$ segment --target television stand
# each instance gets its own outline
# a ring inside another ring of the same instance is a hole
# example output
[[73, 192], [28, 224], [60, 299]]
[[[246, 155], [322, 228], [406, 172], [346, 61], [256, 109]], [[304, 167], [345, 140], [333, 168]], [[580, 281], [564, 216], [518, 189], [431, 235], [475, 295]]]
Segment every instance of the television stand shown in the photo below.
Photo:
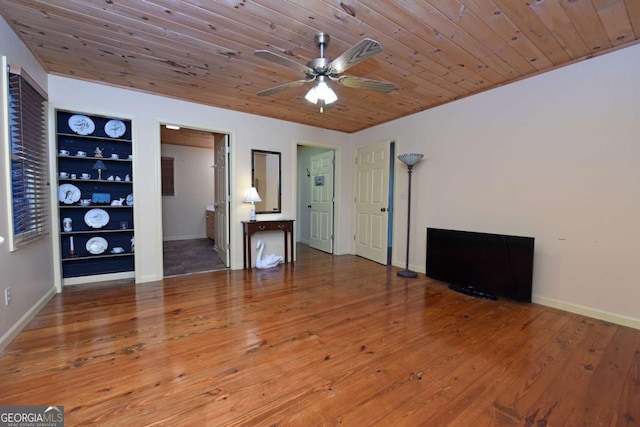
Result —
[[487, 300], [498, 300], [497, 296], [487, 293], [481, 291], [474, 288], [460, 285], [450, 284], [449, 287], [452, 290], [474, 297]]

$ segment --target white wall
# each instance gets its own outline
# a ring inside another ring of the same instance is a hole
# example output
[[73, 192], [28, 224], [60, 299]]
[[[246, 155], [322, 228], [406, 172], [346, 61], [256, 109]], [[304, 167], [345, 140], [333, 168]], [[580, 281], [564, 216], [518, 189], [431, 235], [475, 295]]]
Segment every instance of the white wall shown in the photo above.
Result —
[[[436, 227], [531, 236], [536, 238], [533, 292], [535, 301], [640, 327], [640, 292], [638, 268], [640, 258], [640, 44], [556, 70], [364, 131], [356, 134], [356, 144], [389, 139], [397, 140], [397, 153], [420, 152], [425, 154], [424, 160], [414, 167], [412, 211], [412, 244], [410, 264], [414, 270], [425, 272], [426, 227]], [[405, 233], [394, 233], [394, 265], [404, 265]], [[406, 216], [406, 200], [396, 199], [395, 229], [400, 230]], [[406, 167], [398, 162], [396, 178], [398, 192], [407, 187]]]
[[215, 161], [215, 153], [213, 149], [183, 146], [168, 144], [161, 144], [161, 156], [174, 158], [174, 174], [175, 196], [162, 196], [162, 210], [163, 240], [172, 240], [206, 238], [206, 231], [205, 212], [206, 206], [215, 203], [214, 190], [215, 170], [211, 167]]
[[[25, 246], [14, 252], [10, 252], [9, 244], [7, 240], [0, 247], [0, 351], [38, 309], [43, 304], [55, 293], [53, 277], [52, 246], [52, 238], [50, 234], [45, 238]], [[2, 18], [0, 18], [0, 56], [6, 56], [9, 63], [23, 67], [27, 72], [43, 89], [47, 90], [47, 77], [44, 71]], [[7, 238], [11, 220], [8, 215], [10, 198], [8, 176], [5, 166], [7, 158], [8, 143], [5, 132], [6, 112], [0, 113], [0, 128], [2, 132], [0, 147], [0, 204], [0, 236]], [[8, 307], [4, 304], [4, 291], [6, 287], [12, 287], [12, 302]], [[7, 96], [3, 92], [0, 96]]]

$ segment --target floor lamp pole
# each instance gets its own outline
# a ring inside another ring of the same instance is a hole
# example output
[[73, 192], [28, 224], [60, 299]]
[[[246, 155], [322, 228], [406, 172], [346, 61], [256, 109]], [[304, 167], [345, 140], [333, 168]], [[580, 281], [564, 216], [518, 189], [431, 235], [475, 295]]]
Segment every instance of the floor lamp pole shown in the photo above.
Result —
[[406, 254], [406, 264], [405, 269], [397, 272], [397, 275], [406, 278], [415, 278], [419, 275], [415, 272], [409, 270], [409, 261], [410, 239], [410, 228], [411, 204], [412, 171], [414, 164], [421, 160], [423, 156], [422, 154], [411, 153], [409, 154], [404, 154], [397, 157], [408, 166], [408, 193], [407, 216], [407, 231]]

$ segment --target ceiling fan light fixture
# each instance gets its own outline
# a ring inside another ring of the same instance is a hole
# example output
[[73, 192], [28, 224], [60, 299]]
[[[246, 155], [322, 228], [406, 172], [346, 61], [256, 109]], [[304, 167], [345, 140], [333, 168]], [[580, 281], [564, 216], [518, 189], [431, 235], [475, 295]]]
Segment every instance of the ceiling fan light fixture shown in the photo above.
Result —
[[305, 66], [286, 57], [266, 50], [254, 50], [254, 55], [271, 61], [287, 67], [295, 69], [305, 75], [305, 79], [291, 82], [258, 92], [258, 96], [268, 96], [315, 81], [314, 86], [305, 94], [305, 98], [308, 102], [318, 105], [322, 114], [325, 106], [329, 106], [339, 99], [329, 85], [329, 79], [334, 81], [338, 84], [350, 88], [367, 90], [382, 93], [389, 93], [397, 88], [393, 83], [346, 75], [340, 75], [346, 70], [380, 52], [382, 48], [379, 43], [374, 40], [366, 38], [352, 46], [336, 58], [332, 60], [324, 55], [324, 50], [330, 39], [329, 35], [325, 33], [317, 33], [315, 39], [320, 49], [320, 57], [311, 60]]
[[332, 90], [326, 82], [326, 76], [318, 76], [316, 84], [309, 90], [305, 96], [306, 100], [314, 104], [321, 103], [321, 112], [323, 106], [331, 104], [339, 99], [333, 90]]

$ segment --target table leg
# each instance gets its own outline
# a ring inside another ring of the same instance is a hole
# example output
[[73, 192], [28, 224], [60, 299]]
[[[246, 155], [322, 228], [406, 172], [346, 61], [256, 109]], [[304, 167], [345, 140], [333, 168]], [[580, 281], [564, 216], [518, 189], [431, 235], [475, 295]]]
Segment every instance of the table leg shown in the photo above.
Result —
[[287, 233], [289, 233], [285, 230], [283, 230], [284, 236], [284, 262], [287, 263], [288, 261], [288, 250], [287, 237]]
[[294, 247], [295, 249], [294, 243], [294, 239], [293, 228], [290, 233], [290, 237], [291, 253], [291, 263], [294, 263]]
[[248, 253], [247, 251], [248, 265], [248, 269], [252, 269], [252, 256], [251, 237], [251, 233], [248, 233], [247, 238], [247, 245]]
[[243, 234], [243, 269], [246, 269], [247, 267], [247, 260], [246, 256], [247, 250], [247, 233], [246, 230]]

